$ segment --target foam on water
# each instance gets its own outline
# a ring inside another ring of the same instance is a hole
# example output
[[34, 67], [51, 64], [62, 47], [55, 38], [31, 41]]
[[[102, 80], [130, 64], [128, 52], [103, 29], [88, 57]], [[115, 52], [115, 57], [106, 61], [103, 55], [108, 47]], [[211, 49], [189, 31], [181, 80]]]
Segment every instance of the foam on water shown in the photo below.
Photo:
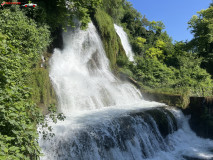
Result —
[[67, 116], [66, 120], [56, 124], [52, 123], [54, 133], [57, 135], [49, 140], [40, 139], [40, 145], [42, 148], [45, 156], [40, 159], [44, 160], [53, 159], [62, 160], [66, 159], [85, 160], [103, 160], [101, 159], [110, 160], [141, 160], [145, 159], [150, 160], [186, 160], [182, 157], [186, 156], [203, 159], [211, 160], [213, 157], [213, 153], [209, 151], [213, 148], [213, 142], [210, 140], [197, 137], [191, 130], [188, 124], [188, 119], [183, 115], [181, 111], [174, 109], [169, 109], [175, 116], [177, 120], [178, 130], [176, 131], [173, 130], [174, 125], [169, 116], [167, 118], [171, 132], [165, 139], [161, 134], [157, 125], [153, 118], [149, 115], [144, 117], [137, 116], [137, 113], [142, 113], [147, 110], [154, 109], [158, 103], [145, 102], [144, 105], [136, 104], [132, 106], [127, 106], [124, 108], [113, 107], [81, 112], [76, 112], [75, 115]]
[[189, 117], [185, 117], [181, 111], [176, 109], [170, 109], [170, 110], [175, 116], [178, 123], [178, 130], [172, 134], [169, 134], [167, 138], [166, 139], [168, 147], [172, 148], [168, 151], [161, 151], [155, 154], [155, 156], [147, 159], [150, 160], [187, 160], [183, 157], [185, 156], [194, 158], [198, 158], [202, 160], [212, 160], [213, 158], [213, 151], [212, 153], [213, 145], [213, 141], [209, 139], [204, 139], [197, 136], [196, 135], [190, 128], [188, 121]]

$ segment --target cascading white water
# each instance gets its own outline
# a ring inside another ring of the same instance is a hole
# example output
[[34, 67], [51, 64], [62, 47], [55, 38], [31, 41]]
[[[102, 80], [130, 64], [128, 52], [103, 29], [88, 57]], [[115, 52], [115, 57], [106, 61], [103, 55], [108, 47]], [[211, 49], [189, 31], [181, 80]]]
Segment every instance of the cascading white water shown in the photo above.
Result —
[[[68, 31], [64, 36], [65, 48], [61, 51], [56, 49], [51, 61], [51, 65], [50, 76], [58, 97], [60, 110], [66, 115], [66, 119], [56, 124], [50, 122], [55, 136], [50, 138], [50, 140], [45, 140], [40, 137], [39, 143], [45, 156], [40, 158], [44, 160], [139, 160], [145, 159], [152, 160], [184, 160], [184, 156], [197, 157], [205, 159], [209, 159], [213, 158], [213, 154], [210, 150], [213, 145], [212, 141], [199, 138], [191, 131], [188, 125], [187, 120], [180, 111], [175, 110], [171, 110], [177, 119], [179, 128], [176, 132], [174, 121], [165, 110], [155, 107], [163, 105], [155, 102], [150, 102], [143, 100], [141, 94], [135, 87], [128, 83], [121, 82], [110, 72], [109, 63], [104, 51], [100, 38], [93, 24], [89, 23], [89, 28], [85, 31], [78, 29]], [[167, 128], [169, 135], [163, 135], [157, 124], [158, 123], [150, 112], [159, 110], [168, 123]]]
[[128, 40], [128, 37], [126, 33], [123, 29], [123, 28], [115, 24], [114, 23], [114, 27], [121, 40], [121, 42], [122, 44], [126, 54], [129, 60], [130, 61], [134, 61], [134, 54], [132, 50], [131, 46]]
[[[206, 139], [207, 140], [197, 137], [190, 129], [187, 118], [183, 115], [181, 111], [173, 109], [171, 110], [175, 116], [178, 122], [177, 126], [179, 129], [174, 132], [174, 125], [170, 117], [166, 114], [168, 122], [168, 130], [170, 130], [169, 135], [165, 137], [162, 136], [156, 122], [150, 114], [146, 113], [147, 110], [140, 110], [134, 107], [125, 110], [121, 109], [116, 110], [108, 108], [102, 109], [99, 112], [95, 111], [81, 114], [69, 117], [64, 121], [57, 124], [51, 124], [55, 130], [56, 136], [48, 140], [40, 140], [40, 145], [42, 148], [45, 156], [40, 158], [43, 160], [116, 160], [189, 160], [183, 157], [191, 157], [191, 160], [195, 159], [204, 160], [213, 160], [213, 154], [211, 151], [213, 147], [213, 141]], [[150, 103], [145, 103], [146, 106], [150, 109]], [[164, 114], [161, 108], [156, 108]]]
[[139, 91], [133, 86], [127, 83], [122, 82], [117, 79], [111, 72], [109, 67], [109, 63], [102, 45], [102, 43], [94, 25], [91, 22], [86, 32], [79, 29], [69, 31], [64, 36], [65, 47], [63, 51], [56, 50], [51, 60], [51, 65], [50, 76], [55, 87], [57, 94], [59, 98], [59, 104], [61, 111], [65, 113], [69, 112], [86, 110], [112, 106], [116, 106], [130, 104], [135, 103], [141, 101], [142, 97]]

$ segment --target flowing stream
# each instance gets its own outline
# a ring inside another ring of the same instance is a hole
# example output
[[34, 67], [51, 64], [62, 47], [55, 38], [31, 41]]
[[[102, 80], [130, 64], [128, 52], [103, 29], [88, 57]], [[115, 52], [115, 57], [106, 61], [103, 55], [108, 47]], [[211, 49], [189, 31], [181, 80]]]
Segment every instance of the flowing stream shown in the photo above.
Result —
[[69, 30], [64, 35], [65, 46], [63, 50], [56, 49], [51, 59], [50, 77], [53, 83], [58, 99], [58, 105], [59, 111], [64, 113], [66, 117], [65, 121], [60, 121], [56, 124], [49, 122], [53, 129], [55, 136], [44, 140], [41, 135], [39, 142], [44, 154], [40, 159], [47, 160], [140, 160], [144, 159], [153, 160], [188, 160], [188, 158], [213, 159], [213, 143], [211, 140], [199, 138], [191, 130], [188, 124], [188, 119], [183, 115], [181, 111], [175, 109], [162, 107], [166, 105], [155, 102], [151, 102], [145, 101], [139, 91], [132, 85], [126, 82], [122, 82], [111, 73], [108, 60], [105, 53], [101, 40], [94, 25], [91, 22], [87, 30], [83, 31], [78, 28]]

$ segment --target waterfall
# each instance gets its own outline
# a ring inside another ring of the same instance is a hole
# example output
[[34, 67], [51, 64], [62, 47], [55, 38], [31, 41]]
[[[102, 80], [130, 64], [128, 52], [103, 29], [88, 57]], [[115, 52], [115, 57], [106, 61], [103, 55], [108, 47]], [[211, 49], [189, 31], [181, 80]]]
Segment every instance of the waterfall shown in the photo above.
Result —
[[94, 25], [91, 22], [86, 32], [79, 29], [69, 30], [67, 34], [64, 34], [65, 47], [63, 51], [57, 50], [54, 53], [50, 63], [51, 67], [50, 74], [51, 79], [56, 90], [57, 95], [59, 98], [59, 106], [61, 111], [65, 113], [76, 111], [88, 110], [112, 106], [126, 105], [138, 102], [142, 100], [142, 97], [139, 91], [133, 86], [125, 82], [122, 82], [115, 77], [111, 72], [109, 66], [109, 62], [107, 58], [100, 38]]
[[128, 37], [126, 33], [123, 29], [123, 28], [115, 24], [114, 23], [114, 27], [121, 40], [121, 42], [122, 44], [126, 54], [129, 60], [130, 61], [134, 61], [134, 54], [132, 50], [131, 46], [128, 40]]
[[192, 132], [188, 125], [187, 118], [183, 115], [181, 111], [173, 109], [164, 109], [160, 103], [145, 101], [139, 91], [129, 83], [120, 81], [111, 72], [109, 66], [109, 62], [105, 54], [101, 40], [94, 25], [91, 22], [87, 30], [83, 31], [78, 28], [69, 30], [64, 35], [65, 46], [63, 50], [56, 49], [50, 61], [50, 77], [55, 88], [59, 104], [59, 110], [66, 115], [65, 121], [60, 121], [56, 124], [49, 122], [53, 129], [55, 136], [44, 140], [40, 134], [39, 143], [44, 154], [41, 158], [43, 160], [140, 160], [144, 159], [153, 160], [183, 160], [188, 157], [208, 159], [213, 158], [213, 153], [210, 151], [213, 147], [212, 141], [199, 138]]

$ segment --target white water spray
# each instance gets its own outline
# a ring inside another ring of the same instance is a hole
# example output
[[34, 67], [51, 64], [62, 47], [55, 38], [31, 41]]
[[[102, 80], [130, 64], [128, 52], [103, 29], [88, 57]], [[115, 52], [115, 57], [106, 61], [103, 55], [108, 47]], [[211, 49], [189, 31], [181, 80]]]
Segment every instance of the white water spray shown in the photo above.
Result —
[[132, 50], [131, 46], [128, 40], [128, 37], [126, 33], [123, 29], [123, 28], [115, 24], [114, 23], [114, 27], [121, 40], [121, 42], [125, 51], [126, 54], [129, 59], [129, 61], [134, 61], [134, 54]]
[[109, 63], [102, 45], [102, 43], [94, 25], [91, 22], [86, 32], [79, 29], [69, 31], [64, 36], [65, 47], [63, 51], [56, 50], [51, 60], [51, 65], [50, 76], [56, 90], [57, 95], [59, 98], [59, 106], [62, 112], [67, 113], [71, 113], [74, 111], [78, 111], [94, 109], [112, 106], [117, 106], [130, 104], [138, 102], [142, 100], [142, 97], [139, 91], [133, 86], [127, 83], [122, 82], [117, 79], [111, 72], [109, 67]]
[[78, 29], [69, 31], [64, 37], [65, 46], [64, 51], [56, 50], [51, 60], [51, 67], [50, 76], [57, 94], [60, 109], [67, 117], [65, 121], [58, 122], [57, 124], [50, 123], [56, 136], [47, 140], [40, 138], [39, 143], [45, 156], [41, 157], [42, 160], [123, 160], [141, 160], [145, 159], [152, 160], [185, 160], [184, 156], [188, 156], [211, 160], [213, 155], [210, 151], [213, 147], [213, 141], [198, 138], [189, 128], [187, 120], [180, 111], [175, 110], [171, 110], [177, 119], [179, 129], [175, 131], [175, 125], [170, 116], [163, 110], [159, 108], [152, 110], [159, 110], [166, 118], [168, 122], [168, 129], [170, 134], [166, 137], [162, 136], [156, 122], [152, 116], [146, 111], [163, 104], [144, 101], [139, 91], [129, 83], [124, 83], [119, 80], [110, 72], [109, 63], [104, 51], [101, 41], [93, 24], [90, 22], [89, 27], [85, 32]]

